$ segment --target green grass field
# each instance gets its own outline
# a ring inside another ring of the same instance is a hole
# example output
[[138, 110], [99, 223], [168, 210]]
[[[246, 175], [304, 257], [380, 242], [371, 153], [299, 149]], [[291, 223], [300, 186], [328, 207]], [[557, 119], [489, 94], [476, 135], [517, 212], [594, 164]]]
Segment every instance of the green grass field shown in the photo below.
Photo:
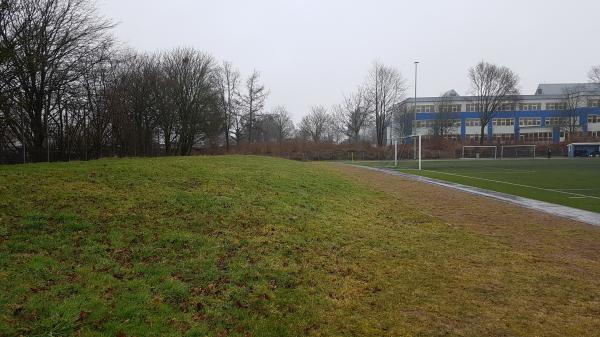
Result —
[[600, 328], [598, 316], [600, 266], [593, 256], [572, 252], [566, 261], [554, 247], [574, 247], [570, 239], [593, 245], [600, 236], [595, 231], [560, 227], [540, 233], [554, 244], [527, 246], [521, 241], [506, 241], [507, 235], [482, 234], [460, 224], [449, 224], [406, 204], [400, 199], [360, 182], [357, 175], [344, 173], [339, 165], [324, 163], [302, 163], [270, 158], [232, 156], [212, 157], [105, 160], [97, 161], [0, 167], [0, 336], [355, 336], [460, 335], [464, 336], [591, 335]]
[[[573, 160], [559, 159], [551, 160], [540, 159], [536, 160], [481, 160], [423, 161], [423, 171], [415, 171], [416, 163], [412, 161], [401, 161], [397, 169], [404, 172], [491, 190], [596, 212], [600, 212], [600, 159], [579, 159]], [[368, 166], [393, 168], [393, 162], [356, 162]]]

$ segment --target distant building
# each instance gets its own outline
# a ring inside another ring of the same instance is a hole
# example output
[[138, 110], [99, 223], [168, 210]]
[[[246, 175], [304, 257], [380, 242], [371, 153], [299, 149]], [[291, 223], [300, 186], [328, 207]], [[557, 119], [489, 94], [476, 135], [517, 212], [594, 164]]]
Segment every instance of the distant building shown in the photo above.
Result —
[[[540, 84], [534, 95], [520, 95], [502, 105], [501, 109], [495, 113], [493, 120], [485, 127], [486, 142], [502, 144], [521, 144], [558, 143], [566, 140], [567, 134], [588, 139], [600, 139], [600, 84], [582, 83], [568, 83], [564, 84]], [[444, 138], [465, 142], [479, 142], [481, 125], [476, 102], [477, 98], [473, 96], [460, 96], [453, 89], [440, 97], [418, 97], [416, 101], [416, 119], [414, 111], [414, 98], [407, 99], [401, 103], [397, 112], [411, 115], [411, 125], [408, 126], [413, 135], [422, 135], [426, 138], [440, 136], [440, 125], [444, 125]], [[392, 131], [387, 131], [391, 138]], [[398, 137], [398, 130], [394, 134]]]

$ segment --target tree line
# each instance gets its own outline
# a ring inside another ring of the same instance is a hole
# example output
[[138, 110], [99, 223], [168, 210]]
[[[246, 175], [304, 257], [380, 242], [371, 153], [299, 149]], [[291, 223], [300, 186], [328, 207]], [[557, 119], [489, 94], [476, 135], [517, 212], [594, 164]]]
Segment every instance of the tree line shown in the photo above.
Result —
[[406, 81], [400, 72], [393, 67], [385, 65], [379, 62], [374, 62], [366, 77], [365, 81], [353, 92], [343, 96], [343, 101], [339, 104], [335, 105], [328, 110], [322, 106], [313, 106], [310, 111], [301, 121], [299, 128], [299, 135], [305, 139], [316, 142], [325, 141], [338, 143], [342, 141], [353, 144], [361, 142], [368, 142], [380, 146], [385, 146], [389, 138], [389, 128], [393, 122], [392, 118], [400, 103], [404, 100], [407, 89]]
[[[304, 141], [355, 144], [363, 142], [385, 147], [392, 131], [395, 136], [413, 134], [414, 108], [403, 104], [407, 88], [406, 81], [398, 69], [374, 61], [363, 83], [332, 107], [314, 105], [296, 128], [285, 106], [278, 106], [266, 112], [265, 106], [269, 93], [257, 70], [245, 77], [231, 63], [219, 61], [207, 53], [191, 48], [177, 48], [169, 51], [143, 53], [121, 47], [111, 34], [115, 24], [99, 15], [91, 0], [0, 0], [0, 162], [25, 162], [99, 158], [106, 156], [190, 155], [196, 147], [218, 147], [228, 151], [246, 144], [265, 143], [282, 143], [292, 138]], [[508, 68], [483, 62], [470, 69], [468, 76], [480, 111], [482, 143], [485, 128], [502, 105], [513, 100], [518, 93], [519, 77]], [[434, 128], [436, 135], [443, 136], [450, 132], [455, 114], [450, 108], [452, 97], [448, 95], [440, 100], [438, 118]], [[600, 82], [600, 67], [593, 67], [589, 75], [591, 81]]]
[[190, 155], [195, 146], [222, 145], [226, 147], [259, 141], [281, 141], [292, 134], [293, 124], [285, 107], [277, 107], [270, 113], [264, 113], [265, 102], [269, 94], [256, 70], [245, 79], [229, 62], [219, 62], [210, 55], [192, 48], [177, 48], [167, 52], [146, 53], [120, 48], [110, 33], [116, 24], [99, 16], [92, 2], [87, 0], [0, 0], [0, 162], [24, 162], [96, 158], [113, 156]]

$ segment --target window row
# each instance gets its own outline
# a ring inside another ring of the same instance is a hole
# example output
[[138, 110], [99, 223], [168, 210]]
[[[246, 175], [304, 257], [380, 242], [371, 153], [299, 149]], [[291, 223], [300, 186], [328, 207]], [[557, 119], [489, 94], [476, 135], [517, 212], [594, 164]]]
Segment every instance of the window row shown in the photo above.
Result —
[[435, 106], [433, 105], [417, 105], [416, 108], [416, 112], [419, 113], [430, 113], [435, 111]]
[[444, 113], [453, 112], [461, 112], [462, 108], [463, 107], [459, 104], [445, 104], [438, 106], [439, 113], [440, 112]]
[[[431, 128], [436, 126], [436, 125], [448, 127], [460, 127], [462, 122], [458, 119], [452, 119], [448, 120], [428, 120], [416, 121], [416, 127], [421, 128]], [[578, 117], [545, 117], [545, 126], [581, 125]], [[523, 127], [528, 126], [541, 126], [541, 117], [523, 117], [519, 119], [519, 125]], [[511, 118], [494, 118], [492, 121], [493, 126], [515, 126], [515, 119]], [[465, 127], [480, 127], [481, 123], [480, 119], [465, 119]], [[600, 123], [600, 115], [588, 115], [588, 123]]]
[[483, 110], [481, 104], [467, 104], [466, 107], [466, 111], [469, 112], [477, 112]]
[[457, 119], [452, 119], [448, 120], [424, 120], [416, 121], [415, 124], [417, 128], [432, 128], [437, 126], [444, 127], [460, 127], [461, 125], [461, 120]]
[[[440, 105], [436, 107], [435, 105], [417, 105], [416, 110], [419, 113], [432, 113], [437, 111], [442, 112], [462, 112], [462, 104], [448, 104], [446, 105]], [[498, 107], [497, 111], [538, 111], [542, 110], [542, 103], [522, 103], [516, 104], [506, 103]], [[554, 102], [552, 103], [545, 103], [545, 110], [566, 110], [567, 106], [566, 102]], [[465, 112], [478, 112], [482, 110], [482, 104], [466, 104]], [[588, 100], [588, 107], [600, 107], [600, 100]]]
[[420, 121], [416, 121], [415, 124], [417, 128], [431, 128], [434, 126], [435, 122], [435, 120], [418, 120]]
[[522, 126], [541, 126], [541, 118], [539, 117], [527, 117], [523, 118], [520, 118], [519, 121], [519, 125]]
[[509, 134], [494, 134], [493, 137], [495, 142], [499, 142], [503, 143], [506, 142], [510, 142], [514, 141], [514, 137], [515, 138], [513, 133]]
[[542, 106], [542, 104], [540, 103], [520, 103], [519, 106], [519, 110], [524, 111], [534, 111], [541, 110]]
[[566, 108], [566, 103], [562, 102], [563, 103], [547, 103], [546, 106], [546, 110], [565, 110]]
[[[443, 104], [445, 105], [441, 105], [437, 106], [437, 110], [440, 112], [461, 112], [462, 105], [458, 104]], [[416, 109], [417, 113], [431, 113], [436, 112], [436, 106], [434, 105], [417, 105]]]
[[493, 121], [493, 125], [496, 126], [514, 126], [514, 118], [494, 118]]
[[579, 119], [578, 117], [547, 117], [545, 120], [545, 125], [548, 126], [559, 126], [574, 125], [578, 125], [580, 124]]
[[521, 142], [525, 143], [540, 142], [551, 142], [552, 140], [552, 132], [538, 132], [534, 133], [522, 133], [520, 134], [520, 138]]
[[481, 126], [481, 122], [480, 119], [466, 119], [465, 121], [465, 125], [468, 127], [470, 127]]

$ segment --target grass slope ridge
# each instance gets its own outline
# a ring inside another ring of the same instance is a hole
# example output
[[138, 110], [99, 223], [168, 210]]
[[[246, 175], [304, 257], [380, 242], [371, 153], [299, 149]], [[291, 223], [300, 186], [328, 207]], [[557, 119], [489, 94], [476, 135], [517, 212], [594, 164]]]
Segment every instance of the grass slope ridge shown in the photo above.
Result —
[[343, 336], [426, 334], [454, 334], [463, 335], [584, 334], [600, 327], [597, 311], [598, 265], [583, 266], [583, 271], [569, 273], [561, 267], [533, 268], [539, 261], [526, 252], [515, 251], [500, 242], [436, 220], [403, 205], [399, 201], [346, 178], [329, 165], [316, 165], [269, 158], [233, 157], [212, 157], [106, 160], [83, 163], [25, 165], [0, 168], [0, 335], [53, 336], [149, 336], [296, 336], [300, 335]]

